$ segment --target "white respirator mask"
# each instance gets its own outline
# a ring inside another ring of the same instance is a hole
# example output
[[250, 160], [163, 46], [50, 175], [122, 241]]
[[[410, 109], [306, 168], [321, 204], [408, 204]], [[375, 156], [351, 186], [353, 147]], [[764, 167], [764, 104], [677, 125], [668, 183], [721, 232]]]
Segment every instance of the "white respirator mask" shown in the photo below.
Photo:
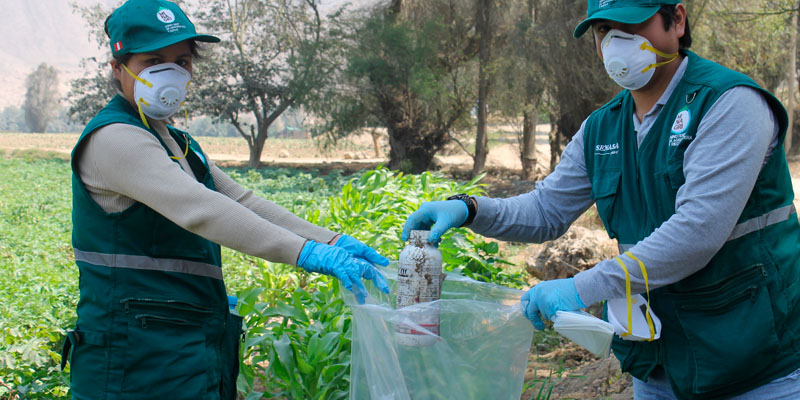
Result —
[[[609, 76], [619, 85], [628, 90], [637, 90], [645, 86], [653, 76], [656, 68], [671, 62], [678, 58], [678, 53], [669, 54], [654, 48], [648, 40], [642, 36], [623, 32], [612, 28], [605, 36], [601, 44], [604, 65]], [[657, 62], [656, 54], [668, 59], [662, 62]]]
[[123, 68], [136, 80], [134, 87], [134, 97], [143, 123], [149, 128], [145, 115], [156, 120], [165, 120], [176, 113], [187, 97], [191, 74], [179, 65], [172, 63], [162, 63], [145, 68], [137, 76], [123, 64]]

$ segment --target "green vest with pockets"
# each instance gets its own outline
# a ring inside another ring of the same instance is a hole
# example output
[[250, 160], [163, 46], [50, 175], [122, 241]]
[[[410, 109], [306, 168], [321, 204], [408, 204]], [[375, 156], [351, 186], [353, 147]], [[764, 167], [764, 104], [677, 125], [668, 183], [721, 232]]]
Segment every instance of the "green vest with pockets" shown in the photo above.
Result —
[[686, 72], [639, 147], [633, 125], [634, 102], [629, 91], [623, 91], [610, 102], [594, 112], [586, 122], [584, 151], [588, 176], [592, 184], [592, 196], [609, 237], [617, 239], [621, 250], [626, 250], [647, 237], [674, 214], [677, 191], [685, 181], [683, 169], [684, 152], [695, 137], [700, 121], [722, 93], [735, 86], [749, 86], [761, 91], [772, 109], [780, 126], [779, 145], [761, 171], [750, 196], [733, 232], [725, 244], [703, 269], [675, 283], [650, 291], [651, 307], [662, 322], [661, 339], [649, 342], [624, 341], [615, 335], [612, 347], [624, 370], [644, 381], [658, 364], [664, 366], [675, 395], [683, 399], [706, 399], [721, 398], [745, 392], [788, 374], [800, 367], [800, 278], [800, 232], [789, 172], [782, 145], [787, 126], [787, 114], [778, 100], [747, 77], [686, 51], [689, 60]]
[[[221, 267], [220, 246], [180, 227], [144, 204], [138, 202], [121, 212], [106, 213], [90, 196], [76, 171], [83, 143], [98, 128], [115, 123], [125, 123], [150, 131], [161, 143], [169, 155], [173, 155], [156, 132], [145, 127], [139, 118], [138, 113], [123, 97], [117, 95], [85, 128], [72, 153], [73, 217], [73, 244], [76, 263], [80, 272], [80, 298], [77, 308], [77, 323], [65, 342], [62, 364], [70, 361], [72, 399], [187, 399], [235, 399], [239, 362], [238, 345], [242, 332], [242, 319], [229, 312]], [[189, 145], [186, 158], [197, 179], [209, 189], [215, 190], [208, 164], [198, 145], [188, 134], [168, 126], [170, 134], [184, 150]]]

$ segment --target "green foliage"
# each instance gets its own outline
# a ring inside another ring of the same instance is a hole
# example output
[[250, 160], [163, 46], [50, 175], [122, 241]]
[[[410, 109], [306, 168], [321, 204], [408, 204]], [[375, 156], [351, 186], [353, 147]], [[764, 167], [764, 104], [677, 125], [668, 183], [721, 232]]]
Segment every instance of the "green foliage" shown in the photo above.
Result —
[[215, 0], [200, 4], [196, 13], [198, 26], [212, 32], [227, 32], [226, 40], [208, 47], [203, 60], [197, 64], [193, 74], [193, 94], [187, 103], [189, 109], [231, 124], [248, 143], [250, 150], [250, 166], [256, 166], [269, 133], [269, 128], [289, 107], [301, 105], [318, 90], [328, 84], [331, 78], [330, 70], [336, 65], [329, 61], [328, 53], [335, 52], [338, 45], [337, 31], [328, 28], [335, 25], [335, 15], [324, 15], [320, 13], [317, 0], [295, 2], [284, 0], [244, 0], [235, 2]]
[[428, 170], [433, 157], [450, 139], [448, 134], [461, 129], [467, 129], [471, 123], [469, 111], [474, 105], [472, 66], [470, 61], [474, 48], [470, 41], [474, 35], [464, 14], [472, 15], [465, 6], [435, 0], [415, 9], [418, 17], [405, 20], [378, 10], [363, 19], [354, 19], [346, 43], [340, 81], [312, 104], [312, 111], [328, 117], [325, 125], [317, 128], [317, 134], [324, 134], [335, 140], [367, 126], [384, 126], [389, 134], [391, 148], [388, 166], [392, 169], [417, 172]]
[[[0, 306], [0, 399], [17, 394], [30, 399], [68, 399], [68, 374], [59, 370], [64, 329], [75, 324], [75, 308], [78, 298], [78, 272], [73, 263], [71, 240], [70, 168], [66, 161], [6, 157], [0, 157], [0, 169], [10, 172], [0, 184], [0, 217], [8, 223], [0, 233], [0, 280], [5, 294]], [[224, 257], [226, 282], [230, 292], [240, 297], [238, 312], [245, 317], [247, 328], [238, 388], [248, 398], [284, 398], [339, 399], [348, 397], [352, 330], [350, 309], [342, 302], [339, 283], [334, 278], [305, 272], [292, 266], [271, 263], [225, 248]], [[379, 168], [354, 177], [286, 169], [242, 170], [227, 169], [228, 173], [244, 186], [319, 225], [357, 237], [395, 260], [404, 245], [399, 238], [404, 219], [424, 201], [441, 199], [452, 193], [482, 194], [478, 179], [464, 183], [451, 182], [439, 174], [406, 175]], [[497, 244], [461, 229], [455, 229], [443, 238], [441, 248], [447, 256], [447, 267], [486, 281], [514, 285], [516, 276], [503, 273]]]
[[[338, 295], [339, 285], [327, 277], [307, 275], [291, 267], [277, 266], [255, 260], [254, 265], [261, 270], [254, 285], [239, 292], [244, 301], [239, 312], [246, 316], [248, 329], [239, 388], [248, 398], [271, 397], [302, 398], [346, 398], [349, 386], [350, 346], [350, 313]], [[380, 167], [351, 180], [341, 188], [340, 194], [327, 199], [328, 214], [320, 214], [321, 204], [312, 199], [301, 206], [295, 203], [295, 211], [309, 220], [333, 230], [351, 235], [363, 241], [391, 259], [396, 259], [405, 244], [399, 238], [406, 217], [425, 201], [442, 199], [453, 193], [481, 194], [480, 177], [463, 184], [445, 179], [441, 174], [406, 175]], [[499, 266], [509, 264], [498, 257], [497, 242], [486, 243], [478, 236], [461, 229], [455, 229], [445, 235], [440, 246], [448, 270], [457, 270], [476, 279], [517, 287], [525, 284], [521, 274], [507, 274]], [[246, 182], [259, 186], [259, 173], [250, 171]], [[335, 352], [319, 352], [324, 348], [334, 348]]]
[[116, 0], [109, 8], [98, 2], [92, 6], [82, 7], [77, 4], [72, 4], [73, 11], [81, 16], [90, 30], [90, 39], [96, 44], [97, 48], [103, 50], [107, 55], [100, 59], [92, 57], [82, 59], [80, 65], [83, 75], [79, 78], [70, 81], [70, 89], [67, 94], [66, 99], [69, 105], [68, 114], [72, 119], [80, 123], [85, 124], [100, 111], [117, 92], [110, 82], [111, 70], [109, 66], [110, 56], [108, 38], [104, 30], [104, 22], [114, 9], [123, 3], [123, 0]]
[[243, 351], [244, 355], [238, 386], [248, 399], [265, 397], [323, 399], [346, 399], [349, 386], [349, 377], [351, 329], [350, 315], [339, 295], [339, 286], [324, 276], [309, 276], [293, 267], [259, 262], [262, 273], [253, 286], [238, 293], [240, 300], [238, 312], [245, 317], [248, 329]]
[[[403, 224], [406, 218], [425, 201], [441, 200], [455, 193], [465, 193], [475, 195], [483, 193], [481, 187], [477, 182], [484, 176], [482, 175], [466, 183], [459, 183], [445, 179], [441, 174], [427, 172], [417, 175], [408, 175], [380, 167], [374, 170], [369, 171], [345, 185], [339, 197], [331, 199], [327, 217], [321, 224], [334, 230], [348, 234], [375, 248], [387, 257], [396, 259], [405, 244], [400, 239]], [[463, 229], [453, 229], [443, 236], [443, 246], [450, 246], [452, 236], [466, 231]], [[449, 268], [457, 267], [450, 258]]]
[[523, 393], [531, 393], [529, 400], [549, 400], [556, 383], [558, 382], [558, 378], [566, 369], [560, 364], [557, 369], [551, 368], [547, 377], [543, 379], [538, 377], [537, 371], [535, 368], [533, 374], [536, 378], [533, 379], [526, 383], [523, 389]]
[[711, 0], [688, 9], [694, 43], [691, 47], [702, 55], [728, 67], [744, 73], [753, 78], [768, 90], [775, 92], [781, 83], [785, 81], [789, 64], [791, 36], [790, 10], [797, 5], [784, 0], [750, 0], [733, 2], [718, 0]]
[[[78, 273], [72, 262], [70, 239], [71, 228], [69, 168], [66, 162], [55, 160], [29, 160], [0, 157], [0, 170], [6, 171], [0, 181], [0, 220], [5, 221], [0, 234], [0, 284], [3, 288], [3, 299], [0, 303], [0, 381], [25, 398], [63, 398], [67, 392], [67, 376], [59, 371], [60, 353], [64, 333], [63, 328], [73, 324], [78, 294]], [[9, 395], [9, 389], [0, 385], [0, 398]]]

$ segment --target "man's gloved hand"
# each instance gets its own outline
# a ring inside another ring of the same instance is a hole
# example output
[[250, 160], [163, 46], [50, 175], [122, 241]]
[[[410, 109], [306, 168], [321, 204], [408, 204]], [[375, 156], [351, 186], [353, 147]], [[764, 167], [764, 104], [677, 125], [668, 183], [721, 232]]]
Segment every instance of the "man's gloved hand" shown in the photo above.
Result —
[[363, 259], [371, 263], [386, 266], [389, 264], [389, 260], [375, 251], [375, 250], [356, 239], [348, 235], [342, 234], [335, 243], [334, 246], [345, 250], [352, 255]]
[[521, 298], [522, 309], [525, 316], [529, 319], [536, 329], [541, 330], [545, 328], [539, 313], [540, 313], [547, 319], [552, 319], [555, 315], [557, 311], [572, 311], [587, 307], [580, 298], [574, 283], [574, 278], [569, 278], [565, 279], [559, 279], [541, 282], [526, 292]]
[[337, 277], [342, 283], [345, 288], [353, 292], [359, 304], [364, 304], [367, 294], [366, 289], [361, 281], [362, 277], [372, 281], [378, 289], [385, 293], [390, 293], [386, 280], [374, 266], [368, 262], [353, 256], [344, 249], [308, 240], [302, 249], [298, 261], [298, 266], [309, 272], [316, 272]]
[[468, 208], [464, 201], [458, 200], [448, 200], [444, 201], [436, 201], [423, 203], [418, 210], [411, 214], [404, 225], [402, 233], [402, 241], [408, 240], [411, 230], [423, 230], [430, 229], [430, 233], [428, 237], [429, 242], [435, 244], [439, 242], [443, 234], [449, 229], [454, 227], [458, 227], [465, 223], [468, 217]]

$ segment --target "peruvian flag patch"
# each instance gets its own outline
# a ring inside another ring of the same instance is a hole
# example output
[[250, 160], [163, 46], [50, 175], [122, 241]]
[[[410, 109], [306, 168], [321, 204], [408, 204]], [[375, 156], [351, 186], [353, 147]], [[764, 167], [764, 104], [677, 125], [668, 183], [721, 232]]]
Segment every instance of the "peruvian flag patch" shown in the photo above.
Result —
[[116, 51], [120, 51], [123, 47], [122, 43], [123, 42], [119, 41], [114, 44], [114, 50]]

